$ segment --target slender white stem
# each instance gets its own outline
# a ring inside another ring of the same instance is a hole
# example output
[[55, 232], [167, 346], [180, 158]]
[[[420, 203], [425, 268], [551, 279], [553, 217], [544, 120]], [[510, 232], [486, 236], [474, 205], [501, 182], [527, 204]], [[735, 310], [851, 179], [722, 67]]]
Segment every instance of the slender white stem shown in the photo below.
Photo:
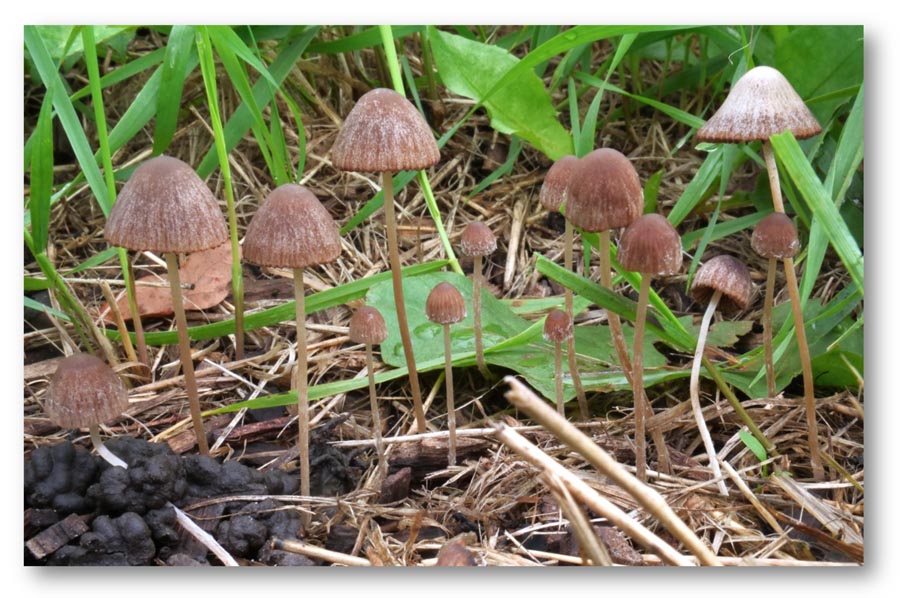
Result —
[[692, 366], [690, 382], [690, 393], [691, 405], [702, 440], [709, 459], [709, 463], [714, 475], [718, 479], [717, 484], [720, 494], [727, 497], [729, 494], [724, 482], [713, 442], [705, 422], [702, 412], [699, 395], [699, 373], [706, 340], [711, 320], [721, 296], [721, 291], [717, 290], [713, 295], [703, 317]]
[[[581, 419], [585, 421], [589, 420], [589, 412], [585, 393], [577, 366], [577, 355], [575, 345], [574, 330], [572, 335], [567, 341], [567, 355], [570, 374], [576, 393]], [[565, 226], [564, 268], [575, 273], [573, 254], [574, 228], [570, 221], [566, 219]], [[574, 301], [572, 289], [565, 288], [565, 308], [570, 322], [574, 323]]]
[[456, 423], [453, 382], [452, 367], [452, 359], [451, 340], [449, 324], [444, 324], [443, 329], [445, 352], [445, 380], [447, 396], [448, 425], [449, 435], [448, 462], [451, 466], [456, 465]]
[[[295, 268], [294, 275], [295, 309], [296, 327], [297, 359], [292, 386], [297, 391], [298, 421], [298, 457], [300, 465], [300, 495], [305, 496], [311, 496], [309, 461], [309, 412], [308, 389], [308, 366], [307, 362], [305, 296], [303, 280], [303, 268]], [[304, 528], [308, 528], [311, 521], [310, 513], [303, 511], [300, 516]]]
[[112, 453], [102, 442], [99, 435], [99, 426], [95, 424], [90, 426], [90, 436], [93, 446], [97, 452], [98, 455], [113, 466], [121, 467], [127, 469], [127, 463]]
[[368, 376], [370, 396], [370, 407], [372, 414], [372, 418], [374, 437], [376, 450], [378, 457], [378, 476], [379, 483], [387, 469], [382, 431], [382, 424], [376, 396], [374, 372], [374, 362], [371, 343], [366, 343], [367, 376]]

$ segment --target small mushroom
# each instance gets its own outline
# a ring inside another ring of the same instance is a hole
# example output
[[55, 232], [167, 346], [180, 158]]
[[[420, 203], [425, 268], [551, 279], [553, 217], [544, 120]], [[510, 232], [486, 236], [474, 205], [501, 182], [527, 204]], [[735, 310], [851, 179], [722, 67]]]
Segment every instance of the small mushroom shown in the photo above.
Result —
[[369, 382], [370, 404], [372, 415], [376, 450], [378, 457], [378, 477], [379, 481], [386, 471], [387, 465], [382, 434], [382, 426], [375, 388], [374, 365], [372, 345], [381, 344], [387, 337], [386, 323], [377, 307], [365, 306], [356, 311], [350, 319], [348, 335], [351, 341], [365, 344], [366, 352], [367, 373]]
[[365, 93], [347, 116], [332, 148], [332, 162], [336, 168], [346, 171], [381, 173], [389, 257], [398, 324], [410, 382], [417, 428], [420, 433], [426, 431], [426, 420], [406, 313], [397, 236], [397, 225], [394, 205], [392, 173], [407, 170], [418, 170], [430, 167], [440, 161], [440, 153], [433, 135], [421, 115], [405, 97], [390, 89], [378, 88]]
[[[284, 184], [272, 191], [259, 207], [248, 226], [243, 245], [243, 253], [246, 261], [259, 266], [293, 268], [296, 322], [297, 362], [291, 386], [297, 393], [298, 417], [298, 442], [302, 496], [310, 495], [308, 371], [307, 364], [305, 296], [303, 274], [305, 268], [334, 261], [340, 255], [341, 245], [339, 230], [331, 216], [315, 195], [305, 187], [294, 184]], [[308, 514], [304, 514], [304, 526], [309, 524]]]
[[442, 325], [443, 331], [445, 354], [445, 380], [447, 396], [448, 425], [449, 433], [449, 450], [448, 461], [451, 466], [456, 464], [456, 422], [453, 389], [452, 362], [452, 353], [450, 340], [450, 325], [462, 321], [466, 316], [466, 308], [464, 300], [459, 291], [452, 284], [445, 282], [440, 282], [430, 293], [426, 301], [425, 312], [429, 321]]
[[555, 354], [554, 361], [556, 401], [557, 410], [560, 415], [565, 417], [562, 372], [562, 344], [570, 339], [573, 335], [573, 322], [566, 312], [554, 308], [548, 314], [544, 323], [543, 336], [546, 341], [555, 344]]
[[682, 250], [680, 237], [675, 229], [667, 219], [659, 214], [652, 213], [641, 216], [625, 229], [620, 240], [618, 252], [618, 258], [623, 267], [642, 274], [635, 323], [633, 355], [632, 364], [636, 430], [635, 434], [636, 454], [636, 472], [639, 479], [646, 482], [645, 411], [645, 402], [637, 399], [644, 393], [643, 372], [643, 341], [651, 277], [656, 276], [667, 276], [676, 274], [682, 266]]
[[691, 287], [691, 293], [696, 302], [709, 302], [703, 317], [693, 360], [690, 383], [690, 394], [693, 413], [709, 459], [710, 466], [717, 481], [720, 494], [728, 497], [728, 491], [724, 483], [713, 442], [705, 423], [699, 397], [699, 373], [710, 322], [719, 304], [724, 312], [746, 309], [752, 290], [752, 281], [747, 267], [737, 259], [729, 255], [719, 255], [707, 261], [697, 272]]
[[180, 357], [184, 374], [193, 426], [201, 454], [208, 455], [209, 449], [203, 424], [182, 296], [177, 254], [195, 252], [218, 246], [227, 241], [228, 233], [223, 215], [212, 193], [189, 165], [176, 158], [165, 156], [157, 156], [140, 165], [123, 188], [111, 210], [104, 232], [106, 240], [114, 245], [137, 251], [151, 251], [165, 254], [178, 334]]
[[473, 275], [473, 318], [476, 360], [479, 369], [486, 378], [490, 375], [484, 359], [483, 336], [481, 321], [481, 299], [483, 282], [482, 265], [482, 258], [495, 252], [497, 245], [496, 238], [490, 228], [481, 221], [473, 221], [462, 231], [460, 248], [463, 255], [474, 258]]

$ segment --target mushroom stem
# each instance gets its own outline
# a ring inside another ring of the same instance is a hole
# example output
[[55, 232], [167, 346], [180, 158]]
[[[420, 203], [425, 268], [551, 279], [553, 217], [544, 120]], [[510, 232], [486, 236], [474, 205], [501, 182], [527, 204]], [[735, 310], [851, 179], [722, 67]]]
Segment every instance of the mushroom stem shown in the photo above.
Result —
[[111, 465], [128, 469], [127, 463], [112, 453], [102, 442], [99, 435], [99, 424], [94, 424], [89, 427], [90, 431], [90, 438], [93, 446], [97, 452], [97, 454]]
[[774, 397], [776, 393], [776, 381], [774, 369], [773, 337], [772, 323], [774, 300], [775, 277], [777, 266], [777, 258], [768, 258], [766, 289], [763, 314], [763, 334], [768, 397]]
[[555, 346], [555, 392], [557, 412], [562, 416], [565, 417], [565, 413], [563, 391], [562, 366], [562, 343], [556, 341]]
[[452, 356], [450, 330], [450, 324], [443, 324], [443, 329], [445, 356], [445, 379], [447, 400], [448, 424], [449, 437], [448, 460], [450, 466], [456, 465], [456, 423], [454, 399], [453, 379], [452, 370]]
[[136, 301], [136, 294], [134, 272], [134, 265], [137, 259], [137, 255], [135, 259], [125, 271], [126, 275], [127, 295], [135, 333], [135, 342], [137, 349], [139, 362], [144, 365], [147, 374], [149, 377], [150, 365], [146, 343], [143, 330], [142, 321]]
[[[585, 393], [577, 367], [577, 355], [575, 347], [575, 337], [574, 332], [567, 341], [567, 355], [570, 374], [576, 393], [581, 420], [590, 419]], [[565, 219], [565, 228], [564, 267], [574, 273], [573, 256], [574, 228], [570, 221]], [[574, 304], [573, 293], [571, 289], [565, 288], [565, 310], [570, 322], [574, 323]]]
[[202, 455], [209, 456], [209, 449], [201, 413], [197, 385], [192, 358], [186, 318], [183, 302], [179, 269], [176, 253], [166, 252], [165, 256], [169, 278], [178, 335], [180, 358], [182, 365], [189, 402], [192, 421], [199, 450]]
[[424, 433], [426, 429], [426, 423], [414, 353], [408, 326], [404, 296], [398, 245], [396, 217], [393, 199], [393, 184], [391, 172], [382, 172], [382, 185], [387, 237], [396, 313], [401, 340], [407, 365], [417, 429], [418, 433]]
[[378, 458], [378, 476], [379, 480], [385, 471], [386, 465], [380, 413], [378, 407], [375, 386], [374, 363], [372, 347], [371, 343], [366, 343], [366, 359], [370, 398], [370, 408], [372, 413], [372, 417], [375, 445]]
[[[634, 388], [634, 375], [633, 366], [629, 357], [620, 317], [614, 312], [607, 309], [606, 312], [612, 339], [616, 353], [627, 381]], [[601, 285], [612, 291], [612, 269], [610, 261], [610, 231], [606, 230], [599, 233], [600, 275]], [[670, 472], [668, 451], [662, 431], [655, 427], [651, 432], [654, 444], [657, 448], [659, 472], [666, 473]], [[652, 408], [644, 391], [634, 395], [644, 404], [643, 409], [648, 418], [652, 413]]]
[[793, 258], [787, 257], [783, 261], [795, 326], [795, 330], [801, 363], [804, 387], [804, 397], [808, 434], [808, 443], [814, 480], [824, 480], [824, 470], [819, 449], [817, 422], [815, 408], [814, 383], [810, 356], [797, 281], [794, 269]]
[[783, 201], [780, 186], [779, 174], [773, 150], [770, 142], [766, 139], [762, 144], [763, 152], [769, 180], [774, 209], [776, 212], [785, 213]]
[[[304, 268], [293, 268], [294, 283], [297, 354], [297, 361], [292, 381], [292, 387], [297, 391], [298, 423], [298, 455], [300, 470], [300, 494], [306, 497], [310, 496], [309, 445], [309, 407], [307, 386], [308, 378], [305, 300], [303, 277]], [[310, 513], [302, 512], [301, 517], [304, 527], [308, 527], [310, 523]]]
[[643, 342], [651, 275], [642, 273], [635, 324], [632, 368], [633, 376], [633, 390], [635, 410], [635, 431], [636, 477], [643, 482], [647, 481], [646, 462], [645, 427], [646, 418], [645, 402], [637, 399], [644, 393], [643, 366]]
[[699, 373], [710, 323], [722, 294], [721, 290], [716, 290], [710, 300], [702, 320], [692, 366], [690, 382], [690, 394], [691, 404], [697, 426], [707, 453], [710, 466], [717, 481], [717, 486], [721, 495], [728, 496], [729, 494], [723, 480], [714, 445], [703, 416], [699, 394]]
[[473, 313], [474, 335], [477, 366], [484, 377], [490, 377], [490, 373], [486, 365], [484, 356], [482, 326], [481, 321], [482, 266], [482, 255], [476, 254], [474, 258], [473, 287]]

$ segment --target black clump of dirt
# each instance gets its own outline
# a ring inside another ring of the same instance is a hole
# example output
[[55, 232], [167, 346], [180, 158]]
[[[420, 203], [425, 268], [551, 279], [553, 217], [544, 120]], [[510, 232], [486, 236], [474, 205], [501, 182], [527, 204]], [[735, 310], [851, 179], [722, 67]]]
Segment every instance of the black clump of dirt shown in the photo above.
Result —
[[40, 447], [33, 452], [24, 469], [25, 499], [26, 505], [36, 509], [51, 508], [62, 516], [72, 513], [87, 513], [93, 511], [94, 501], [87, 496], [87, 488], [94, 483], [104, 462], [83, 449], [77, 448], [68, 441], [57, 445]]
[[90, 531], [81, 536], [77, 546], [68, 545], [55, 552], [48, 564], [78, 566], [90, 565], [97, 566], [133, 566], [150, 565], [156, 553], [156, 547], [152, 539], [150, 528], [141, 516], [135, 513], [127, 512], [116, 518], [111, 518], [106, 515], [101, 515], [94, 520]]

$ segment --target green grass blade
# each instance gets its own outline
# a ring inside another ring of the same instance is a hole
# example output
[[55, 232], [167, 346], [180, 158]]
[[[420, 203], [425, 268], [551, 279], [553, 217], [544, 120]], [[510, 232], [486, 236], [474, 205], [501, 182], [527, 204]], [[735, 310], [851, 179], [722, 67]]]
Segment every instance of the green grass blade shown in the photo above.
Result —
[[[317, 54], [338, 54], [356, 51], [376, 46], [382, 43], [382, 35], [377, 26], [373, 26], [362, 31], [333, 41], [316, 43], [309, 46], [310, 53]], [[392, 26], [392, 36], [398, 39], [424, 30], [425, 26]]]
[[668, 217], [673, 226], [677, 227], [706, 196], [708, 191], [720, 173], [722, 159], [725, 152], [720, 149], [710, 152], [674, 206]]
[[469, 199], [480, 193], [498, 179], [511, 171], [522, 149], [522, 144], [518, 137], [513, 135], [510, 141], [510, 145], [507, 158], [504, 163], [494, 170], [486, 177], [467, 195]]
[[33, 249], [42, 252], [47, 249], [49, 221], [54, 173], [52, 118], [52, 93], [48, 93], [43, 100], [36, 128], [36, 145], [32, 155], [30, 176], [29, 209]]
[[153, 155], [160, 155], [167, 149], [173, 138], [177, 127], [177, 120], [182, 104], [182, 96], [189, 58], [194, 50], [195, 27], [188, 25], [175, 25], [170, 32], [165, 50], [164, 60], [160, 70], [160, 88], [163, 92], [158, 94], [153, 144]]

